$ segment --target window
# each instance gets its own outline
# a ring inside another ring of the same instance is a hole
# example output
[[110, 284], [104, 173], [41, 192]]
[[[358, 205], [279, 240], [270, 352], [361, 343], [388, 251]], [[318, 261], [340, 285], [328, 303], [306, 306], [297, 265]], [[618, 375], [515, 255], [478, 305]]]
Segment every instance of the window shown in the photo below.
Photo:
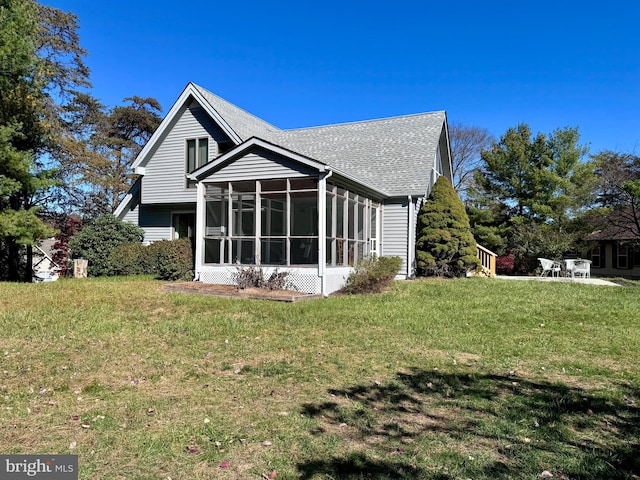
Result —
[[[208, 162], [208, 138], [201, 138], [199, 139], [188, 139], [186, 142], [186, 172], [191, 173]], [[187, 188], [191, 188], [195, 186], [196, 182], [188, 178], [186, 184]]]
[[[354, 192], [329, 184], [327, 188], [326, 262], [330, 266], [353, 265], [371, 253], [372, 245], [376, 247], [377, 230], [371, 235], [372, 221], [375, 225], [377, 218], [370, 212], [377, 207], [369, 198]], [[373, 238], [373, 243], [369, 241]]]
[[283, 179], [207, 184], [205, 190], [206, 213], [205, 230], [205, 264], [236, 264], [295, 265], [318, 264], [318, 216], [317, 179], [309, 177], [302, 179]]
[[206, 264], [314, 265], [318, 265], [319, 241], [326, 242], [326, 264], [332, 266], [352, 265], [373, 251], [378, 251], [380, 206], [358, 192], [349, 191], [334, 185], [328, 185], [326, 195], [326, 238], [320, 239], [319, 234], [318, 182], [315, 176], [291, 179], [274, 179], [255, 181], [205, 183], [205, 206], [204, 258]]
[[592, 265], [594, 268], [598, 268], [602, 267], [601, 248], [601, 247], [597, 246], [599, 247], [594, 247], [591, 251], [591, 257]]
[[625, 245], [618, 245], [617, 258], [617, 268], [628, 268], [628, 247]]

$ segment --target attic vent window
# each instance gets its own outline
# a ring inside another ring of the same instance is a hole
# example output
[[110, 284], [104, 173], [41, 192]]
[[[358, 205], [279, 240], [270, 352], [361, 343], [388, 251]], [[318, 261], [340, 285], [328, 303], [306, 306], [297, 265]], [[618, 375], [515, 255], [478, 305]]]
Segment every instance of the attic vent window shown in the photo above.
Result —
[[[208, 162], [208, 138], [202, 138], [198, 139], [188, 139], [186, 142], [186, 173], [189, 173], [204, 165]], [[188, 179], [186, 184], [187, 188], [191, 188], [195, 186], [195, 181]]]

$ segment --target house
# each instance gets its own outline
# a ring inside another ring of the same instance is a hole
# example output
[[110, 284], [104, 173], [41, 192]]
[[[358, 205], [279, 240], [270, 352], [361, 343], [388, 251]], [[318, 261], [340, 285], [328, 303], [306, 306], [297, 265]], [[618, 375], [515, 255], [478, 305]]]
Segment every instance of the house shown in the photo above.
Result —
[[588, 257], [591, 261], [591, 273], [599, 276], [622, 277], [640, 279], [640, 237], [634, 223], [630, 223], [626, 226], [622, 223], [614, 223], [592, 232], [587, 238], [593, 246], [588, 253]]
[[34, 282], [43, 282], [56, 281], [59, 276], [59, 267], [52, 259], [56, 239], [52, 237], [42, 240], [38, 244], [34, 246], [32, 257], [32, 269], [33, 273], [32, 278]]
[[276, 269], [289, 272], [288, 280], [301, 292], [329, 294], [341, 288], [356, 262], [368, 255], [400, 256], [404, 261], [398, 279], [413, 277], [415, 265], [415, 230], [417, 214], [438, 176], [452, 177], [446, 112], [442, 111], [310, 128], [282, 130], [252, 115], [197, 85], [189, 83], [132, 165], [139, 177], [116, 211], [117, 217], [143, 227], [147, 242], [185, 237], [192, 239], [195, 252], [195, 279], [207, 283], [232, 284], [237, 265], [261, 265], [266, 273]]

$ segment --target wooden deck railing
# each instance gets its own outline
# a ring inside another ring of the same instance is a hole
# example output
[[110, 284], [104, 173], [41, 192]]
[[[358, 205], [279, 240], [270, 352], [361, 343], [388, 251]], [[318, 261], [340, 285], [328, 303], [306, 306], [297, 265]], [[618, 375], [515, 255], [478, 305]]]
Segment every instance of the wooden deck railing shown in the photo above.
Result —
[[481, 262], [482, 266], [482, 273], [487, 276], [492, 277], [496, 276], [496, 254], [481, 245], [477, 244], [477, 255]]

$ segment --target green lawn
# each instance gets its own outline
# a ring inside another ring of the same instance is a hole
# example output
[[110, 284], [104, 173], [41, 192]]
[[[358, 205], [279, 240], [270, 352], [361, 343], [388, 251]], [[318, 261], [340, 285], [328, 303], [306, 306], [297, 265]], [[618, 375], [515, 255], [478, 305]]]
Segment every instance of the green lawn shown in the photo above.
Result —
[[539, 478], [545, 470], [562, 479], [628, 479], [640, 474], [640, 289], [543, 282], [516, 282], [493, 279], [434, 280], [396, 283], [390, 293], [372, 296], [337, 297], [294, 304], [163, 293], [160, 282], [144, 278], [68, 280], [36, 285], [0, 284], [0, 453], [69, 453], [79, 455], [81, 479], [258, 479], [276, 475], [278, 479], [454, 479]]

